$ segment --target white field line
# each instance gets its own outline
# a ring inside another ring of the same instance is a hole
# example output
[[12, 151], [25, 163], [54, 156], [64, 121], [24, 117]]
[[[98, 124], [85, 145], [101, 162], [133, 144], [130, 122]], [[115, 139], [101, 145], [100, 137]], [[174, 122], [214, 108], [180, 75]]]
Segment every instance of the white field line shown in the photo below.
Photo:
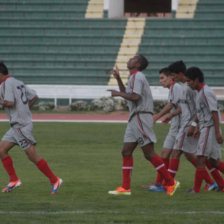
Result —
[[[124, 215], [126, 213], [119, 211], [104, 211], [86, 210], [76, 210], [66, 211], [62, 210], [56, 211], [42, 211], [38, 210], [28, 211], [6, 211], [0, 210], [0, 215], [2, 214], [21, 215], [55, 215], [80, 214], [120, 214]], [[218, 211], [174, 211], [160, 212], [160, 214], [167, 215], [167, 214], [186, 215], [190, 215], [207, 214], [220, 215], [224, 215], [224, 211], [220, 211], [216, 210]], [[135, 211], [135, 214], [137, 215], [148, 214], [149, 216], [150, 212], [151, 211], [146, 212], [148, 211]]]

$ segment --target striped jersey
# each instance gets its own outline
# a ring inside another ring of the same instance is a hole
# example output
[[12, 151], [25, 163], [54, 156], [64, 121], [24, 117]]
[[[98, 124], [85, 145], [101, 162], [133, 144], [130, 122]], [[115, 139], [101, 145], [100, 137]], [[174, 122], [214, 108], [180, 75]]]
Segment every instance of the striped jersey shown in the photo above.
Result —
[[181, 90], [180, 98], [181, 116], [181, 130], [188, 126], [190, 126], [192, 122], [193, 122], [196, 115], [196, 105], [195, 103], [197, 92], [189, 87], [186, 82], [184, 83], [180, 83], [182, 91]]
[[15, 103], [13, 107], [5, 107], [5, 110], [7, 114], [9, 119], [10, 125], [16, 128], [22, 127], [25, 126], [31, 122], [32, 122], [32, 115], [29, 106], [29, 101], [33, 99], [36, 95], [36, 92], [25, 85], [23, 82], [16, 79], [8, 75], [5, 79], [1, 84], [0, 88], [0, 92], [2, 100], [11, 102]]
[[213, 121], [212, 114], [213, 111], [217, 111], [219, 115], [219, 119], [220, 118], [220, 114], [217, 101], [216, 96], [212, 89], [205, 84], [204, 83], [198, 93], [196, 100], [197, 115], [199, 122], [200, 129], [204, 127], [214, 126], [212, 125], [214, 125]]
[[151, 90], [149, 85], [144, 74], [143, 73], [139, 71], [134, 71], [130, 76], [129, 81], [128, 79], [128, 84], [126, 88], [126, 93], [131, 94], [131, 93], [135, 93], [141, 96], [141, 98], [136, 102], [128, 100], [128, 104], [130, 115], [129, 119], [130, 118], [135, 114], [139, 112], [142, 112], [149, 113], [153, 114], [153, 100]]
[[[174, 105], [170, 112], [172, 113], [173, 112], [178, 108], [180, 99], [181, 89], [181, 85], [175, 82], [170, 86], [169, 90], [168, 101]], [[178, 116], [174, 116], [171, 120], [170, 131], [172, 134], [176, 134], [177, 133], [179, 128], [180, 128], [180, 116], [182, 115], [176, 115]]]

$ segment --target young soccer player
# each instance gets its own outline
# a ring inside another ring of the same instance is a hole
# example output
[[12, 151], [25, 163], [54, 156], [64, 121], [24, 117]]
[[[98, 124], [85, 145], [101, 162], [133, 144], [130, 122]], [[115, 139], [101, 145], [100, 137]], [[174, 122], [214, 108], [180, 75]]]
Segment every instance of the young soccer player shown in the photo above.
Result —
[[154, 151], [154, 144], [156, 141], [156, 137], [153, 130], [153, 101], [151, 91], [145, 76], [141, 71], [145, 69], [148, 65], [148, 61], [144, 56], [140, 55], [136, 55], [128, 61], [127, 66], [130, 73], [130, 77], [126, 89], [120, 77], [118, 68], [113, 70], [113, 74], [118, 83], [120, 91], [110, 90], [113, 97], [119, 96], [129, 101], [128, 102], [130, 115], [125, 134], [124, 139], [124, 143], [122, 152], [123, 160], [123, 182], [121, 187], [119, 187], [115, 190], [107, 192], [110, 194], [117, 195], [131, 195], [131, 174], [133, 166], [133, 159], [132, 154], [139, 143], [143, 151], [145, 158], [151, 162], [159, 173], [164, 178], [167, 192], [168, 195], [173, 195], [180, 184], [179, 182], [174, 180], [169, 174], [162, 160]]
[[187, 82], [190, 88], [198, 91], [196, 99], [197, 117], [198, 123], [200, 130], [200, 135], [197, 148], [197, 167], [195, 175], [195, 181], [193, 189], [188, 192], [191, 193], [196, 193], [200, 192], [200, 188], [203, 180], [205, 179], [206, 173], [206, 162], [208, 158], [211, 166], [219, 170], [224, 174], [224, 162], [220, 162], [221, 156], [221, 149], [220, 144], [223, 144], [223, 139], [220, 126], [220, 116], [218, 108], [217, 100], [215, 95], [211, 88], [207, 86], [204, 82], [204, 76], [202, 72], [199, 68], [195, 67], [191, 67], [186, 71]]
[[[154, 122], [155, 122], [163, 116], [169, 112], [173, 112], [178, 108], [179, 98], [179, 94], [181, 91], [181, 86], [176, 82], [174, 82], [173, 77], [168, 68], [164, 68], [159, 71], [160, 77], [160, 84], [165, 88], [169, 88], [169, 91], [168, 102], [164, 108], [158, 113], [153, 116]], [[171, 154], [172, 150], [174, 146], [177, 133], [180, 126], [180, 115], [178, 115], [172, 118], [170, 128], [168, 133], [164, 142], [163, 148], [161, 153], [161, 157], [168, 170], [169, 162], [169, 158]], [[164, 192], [165, 190], [163, 186], [162, 185], [163, 180], [162, 176], [158, 173], [157, 172], [157, 177], [155, 183], [156, 184], [148, 185], [144, 185], [143, 188], [149, 188], [150, 191]]]
[[[188, 161], [190, 161], [196, 168], [196, 149], [198, 140], [193, 137], [192, 134], [194, 130], [194, 121], [196, 114], [196, 107], [195, 102], [196, 92], [187, 86], [185, 74], [186, 72], [186, 66], [182, 61], [178, 61], [173, 63], [169, 67], [170, 72], [174, 74], [174, 79], [181, 84], [180, 100], [179, 103], [180, 107], [176, 110], [167, 115], [164, 121], [167, 122], [175, 116], [181, 112], [181, 119], [180, 123], [181, 123], [179, 130], [176, 137], [176, 140], [169, 164], [168, 170], [174, 178], [178, 170], [180, 158], [183, 152]], [[206, 170], [205, 178], [209, 186], [208, 190], [211, 190], [217, 187], [216, 183], [211, 179], [209, 175]]]
[[23, 149], [30, 160], [37, 166], [40, 171], [48, 177], [51, 183], [52, 187], [51, 193], [54, 194], [58, 191], [59, 188], [62, 183], [62, 179], [55, 176], [44, 159], [40, 157], [36, 150], [36, 142], [34, 138], [32, 133], [33, 129], [32, 120], [32, 116], [30, 110], [30, 108], [35, 102], [38, 98], [35, 91], [24, 85], [24, 83], [12, 77], [8, 74], [8, 70], [4, 63], [0, 61], [0, 81], [1, 85], [0, 90], [1, 97], [0, 104], [4, 107], [9, 119], [10, 125], [11, 127], [8, 131], [3, 137], [0, 143], [0, 157], [4, 167], [8, 174], [10, 178], [9, 184], [1, 192], [9, 192], [22, 185], [22, 183], [18, 177], [15, 171], [12, 160], [8, 153], [15, 145], [19, 145]]

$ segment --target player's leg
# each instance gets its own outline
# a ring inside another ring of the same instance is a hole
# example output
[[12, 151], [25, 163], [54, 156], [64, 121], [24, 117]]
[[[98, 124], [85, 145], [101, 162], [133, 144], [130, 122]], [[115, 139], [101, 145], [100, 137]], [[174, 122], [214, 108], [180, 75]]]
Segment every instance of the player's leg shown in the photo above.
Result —
[[14, 168], [12, 159], [9, 155], [8, 153], [11, 148], [15, 146], [15, 143], [5, 141], [1, 141], [3, 142], [0, 142], [0, 156], [3, 166], [7, 172], [9, 176], [10, 180], [9, 179], [9, 184], [1, 191], [4, 192], [9, 192], [18, 187], [22, 184], [20, 180], [19, 180], [17, 176]]
[[155, 153], [154, 148], [154, 144], [152, 143], [150, 143], [141, 147], [143, 151], [145, 158], [150, 161], [155, 168], [160, 174], [164, 179], [167, 190], [167, 194], [172, 195], [173, 195], [177, 187], [179, 187], [180, 183], [174, 180], [170, 175], [165, 166], [165, 165], [160, 157]]
[[58, 178], [52, 171], [48, 165], [48, 163], [44, 159], [40, 157], [36, 149], [35, 145], [33, 145], [31, 144], [29, 148], [25, 149], [25, 152], [30, 161], [32, 161], [45, 176], [49, 179], [52, 186], [52, 194], [56, 193], [57, 192], [59, 188], [62, 183], [62, 179]]
[[174, 149], [171, 154], [171, 157], [169, 163], [168, 171], [173, 178], [175, 177], [179, 167], [180, 158], [182, 154], [182, 151], [177, 149]]
[[110, 194], [117, 195], [131, 195], [131, 177], [133, 165], [133, 157], [132, 155], [138, 143], [136, 142], [125, 142], [123, 146], [122, 153], [123, 162], [122, 171], [122, 184], [121, 186], [116, 188], [116, 190], [111, 191], [107, 192]]

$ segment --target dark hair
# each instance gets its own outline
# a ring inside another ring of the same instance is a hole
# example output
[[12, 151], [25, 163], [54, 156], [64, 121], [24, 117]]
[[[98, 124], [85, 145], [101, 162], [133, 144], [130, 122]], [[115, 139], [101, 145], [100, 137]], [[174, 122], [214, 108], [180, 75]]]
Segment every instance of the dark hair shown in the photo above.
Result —
[[182, 60], [178, 61], [177, 61], [169, 65], [169, 67], [168, 67], [171, 73], [181, 73], [185, 74], [186, 72], [186, 66]]
[[0, 61], [0, 73], [2, 73], [4, 75], [8, 75], [8, 70], [5, 64], [4, 63]]
[[142, 55], [137, 55], [138, 59], [138, 61], [140, 64], [139, 70], [141, 71], [145, 69], [148, 65], [149, 63], [147, 59]]
[[166, 67], [162, 68], [159, 72], [159, 74], [163, 73], [164, 74], [167, 76], [170, 76], [171, 74], [170, 69], [169, 71], [168, 67]]
[[187, 69], [185, 76], [191, 80], [193, 80], [198, 79], [200, 83], [204, 82], [204, 75], [202, 71], [201, 72], [200, 68], [196, 67], [189, 67], [191, 68]]

